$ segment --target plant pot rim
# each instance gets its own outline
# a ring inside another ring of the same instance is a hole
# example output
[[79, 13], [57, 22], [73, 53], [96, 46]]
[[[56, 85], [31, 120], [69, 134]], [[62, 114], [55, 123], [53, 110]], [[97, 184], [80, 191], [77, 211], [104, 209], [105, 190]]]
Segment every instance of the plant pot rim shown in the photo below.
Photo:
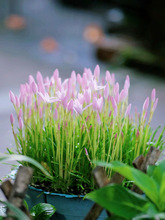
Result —
[[40, 192], [42, 192], [47, 195], [55, 196], [59, 196], [67, 198], [84, 198], [84, 195], [72, 195], [66, 194], [54, 193], [45, 191], [41, 189], [36, 188], [32, 186], [29, 186], [30, 189], [33, 190]]

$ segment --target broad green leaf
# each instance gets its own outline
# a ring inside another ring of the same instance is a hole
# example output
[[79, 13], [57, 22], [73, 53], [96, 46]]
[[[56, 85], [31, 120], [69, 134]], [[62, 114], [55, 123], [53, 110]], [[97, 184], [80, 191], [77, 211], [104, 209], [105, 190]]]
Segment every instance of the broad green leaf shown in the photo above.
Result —
[[111, 168], [113, 171], [117, 172], [128, 179], [129, 180], [134, 181], [134, 185], [135, 183], [153, 202], [155, 204], [158, 206], [159, 202], [159, 195], [156, 182], [146, 174], [140, 171], [139, 170], [124, 164], [118, 161], [115, 161], [111, 163], [99, 162], [98, 161], [97, 165]]
[[56, 209], [54, 206], [46, 203], [40, 203], [36, 205], [31, 209], [30, 213], [34, 218], [34, 220], [46, 220], [48, 219], [55, 213]]
[[165, 211], [165, 160], [163, 160], [159, 162], [157, 166], [156, 165], [153, 171], [152, 176], [152, 177], [155, 181], [157, 185], [157, 188], [159, 192], [159, 202], [158, 209], [161, 211]]
[[160, 203], [159, 208], [160, 211], [165, 211], [165, 173], [164, 171], [160, 184], [160, 196], [159, 194], [160, 198], [160, 202], [159, 200]]
[[147, 174], [150, 176], [152, 176], [155, 168], [158, 166], [155, 165], [151, 165], [147, 167]]
[[28, 220], [30, 219], [26, 216], [28, 215], [26, 215], [19, 209], [12, 204], [8, 202], [0, 201], [0, 203], [4, 204], [6, 206], [13, 212], [15, 217], [19, 220]]
[[112, 184], [92, 192], [86, 195], [85, 199], [86, 198], [90, 199], [97, 203], [104, 208], [118, 216], [123, 217], [127, 219], [131, 219], [137, 215], [141, 213], [146, 213], [149, 207], [149, 203], [146, 198], [144, 198], [141, 196], [137, 194], [132, 192], [125, 188], [119, 185], [113, 184]]
[[165, 160], [163, 160], [159, 162], [158, 163], [153, 170], [152, 176], [159, 186], [160, 186], [161, 181], [163, 177], [163, 175], [165, 172]]
[[4, 163], [8, 161], [25, 161], [32, 164], [33, 165], [42, 171], [48, 178], [52, 179], [52, 177], [46, 170], [42, 165], [33, 159], [27, 156], [21, 155], [13, 155], [15, 154], [9, 155], [5, 155], [0, 153], [0, 163]]

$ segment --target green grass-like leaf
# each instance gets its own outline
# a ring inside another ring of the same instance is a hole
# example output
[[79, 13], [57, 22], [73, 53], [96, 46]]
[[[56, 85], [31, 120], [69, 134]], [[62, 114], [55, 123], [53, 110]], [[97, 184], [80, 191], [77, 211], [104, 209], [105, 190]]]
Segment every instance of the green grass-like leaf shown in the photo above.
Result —
[[42, 165], [33, 159], [27, 156], [21, 155], [17, 155], [11, 154], [13, 155], [8, 155], [0, 154], [0, 163], [4, 163], [8, 161], [22, 161], [27, 162], [38, 168], [40, 170], [49, 178], [52, 179], [51, 175], [50, 175]]
[[16, 219], [19, 220], [28, 220], [30, 219], [26, 216], [28, 215], [26, 215], [19, 209], [12, 204], [8, 202], [0, 201], [0, 203], [4, 204], [7, 208], [8, 208], [14, 213], [14, 217], [18, 218]]

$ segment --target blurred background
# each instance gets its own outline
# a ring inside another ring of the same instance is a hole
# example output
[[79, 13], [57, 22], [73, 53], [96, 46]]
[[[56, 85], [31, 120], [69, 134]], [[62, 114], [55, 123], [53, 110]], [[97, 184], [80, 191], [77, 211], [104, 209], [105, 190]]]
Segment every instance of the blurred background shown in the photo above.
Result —
[[[137, 106], [139, 112], [141, 111], [143, 103], [146, 97], [150, 95], [153, 88], [156, 88], [159, 101], [152, 123], [154, 129], [160, 124], [165, 125], [165, 116], [164, 112], [165, 104], [165, 19], [165, 0], [159, 0], [87, 0], [0, 0], [0, 152], [6, 152], [6, 147], [14, 148], [14, 141], [12, 135], [9, 118], [11, 112], [15, 112], [9, 100], [9, 89], [18, 94], [20, 84], [27, 82], [29, 73], [35, 77], [38, 70], [45, 76], [51, 76], [55, 68], [59, 69], [62, 79], [69, 77], [72, 70], [82, 73], [85, 66], [93, 70], [97, 63], [100, 65], [102, 76], [107, 69], [115, 73], [117, 80], [122, 88], [126, 75], [130, 76], [131, 85], [130, 92], [130, 101], [133, 107]], [[6, 167], [1, 166], [0, 173], [0, 178], [7, 172]]]

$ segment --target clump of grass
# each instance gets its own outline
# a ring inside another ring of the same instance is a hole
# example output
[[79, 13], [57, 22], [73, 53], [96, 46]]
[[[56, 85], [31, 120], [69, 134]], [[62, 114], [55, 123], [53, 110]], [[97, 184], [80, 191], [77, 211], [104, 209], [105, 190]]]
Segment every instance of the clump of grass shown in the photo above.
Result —
[[[37, 73], [36, 82], [32, 75], [29, 76], [29, 82], [20, 86], [20, 93], [18, 97], [11, 92], [9, 93], [10, 99], [14, 106], [16, 112], [18, 123], [18, 128], [15, 132], [13, 113], [10, 117], [13, 133], [18, 153], [24, 155], [31, 157], [41, 163], [54, 178], [51, 182], [40, 172], [36, 171], [33, 178], [33, 184], [42, 186], [47, 189], [55, 192], [72, 193], [85, 193], [93, 189], [94, 185], [91, 175], [91, 172], [94, 167], [93, 161], [99, 160], [107, 162], [118, 160], [130, 165], [134, 159], [141, 154], [145, 154], [152, 144], [163, 149], [164, 145], [162, 138], [164, 130], [156, 142], [155, 135], [157, 131], [153, 131], [150, 125], [152, 118], [158, 102], [155, 89], [152, 90], [151, 96], [151, 100], [147, 97], [143, 105], [141, 115], [136, 110], [132, 116], [131, 111], [131, 104], [128, 103], [128, 98], [130, 83], [128, 75], [125, 81], [124, 88], [120, 91], [118, 82], [115, 82], [115, 75], [107, 71], [104, 79], [100, 82], [100, 70], [98, 64], [93, 72], [89, 69], [84, 69], [83, 75], [77, 74], [73, 71], [70, 78], [66, 79], [62, 82], [57, 68], [51, 78], [43, 78], [40, 72]], [[106, 173], [110, 176], [108, 169]], [[149, 111], [149, 102], [151, 102], [150, 107]]]

